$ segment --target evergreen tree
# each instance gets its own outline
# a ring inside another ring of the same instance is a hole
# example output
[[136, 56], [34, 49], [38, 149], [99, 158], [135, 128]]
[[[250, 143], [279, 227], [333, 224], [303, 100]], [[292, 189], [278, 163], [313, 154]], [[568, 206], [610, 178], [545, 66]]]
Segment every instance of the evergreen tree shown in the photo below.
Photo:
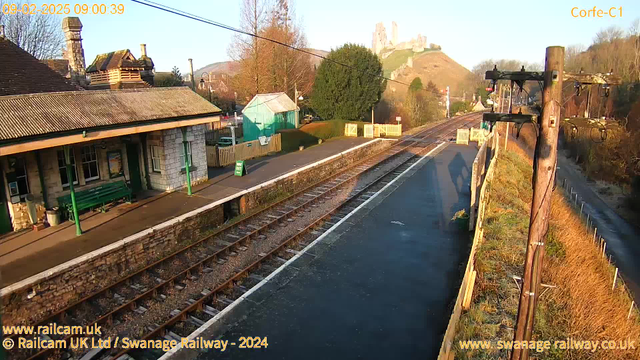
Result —
[[365, 47], [353, 44], [346, 44], [328, 54], [328, 60], [323, 61], [318, 68], [311, 98], [311, 104], [316, 113], [324, 119], [338, 118], [348, 120], [358, 120], [364, 117], [381, 98], [382, 94], [386, 87], [386, 80], [382, 77], [383, 73], [382, 65], [378, 57]]

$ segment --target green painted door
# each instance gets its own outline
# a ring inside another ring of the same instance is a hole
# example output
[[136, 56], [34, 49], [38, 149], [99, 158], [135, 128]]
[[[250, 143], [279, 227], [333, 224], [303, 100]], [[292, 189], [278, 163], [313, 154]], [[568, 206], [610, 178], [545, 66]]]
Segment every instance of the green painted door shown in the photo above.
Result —
[[4, 178], [0, 172], [0, 234], [3, 234], [12, 231], [12, 227], [8, 209], [8, 204], [6, 200], [6, 197], [4, 189]]
[[127, 158], [131, 189], [134, 194], [142, 190], [142, 183], [140, 169], [139, 161], [138, 144], [132, 143], [126, 144]]

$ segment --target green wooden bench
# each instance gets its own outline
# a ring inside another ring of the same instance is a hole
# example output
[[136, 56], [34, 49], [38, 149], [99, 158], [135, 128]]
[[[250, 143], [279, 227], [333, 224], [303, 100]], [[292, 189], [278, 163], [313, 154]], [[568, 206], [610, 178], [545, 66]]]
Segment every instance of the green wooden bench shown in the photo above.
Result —
[[[117, 200], [125, 198], [129, 201], [131, 201], [132, 190], [126, 185], [125, 181], [118, 181], [116, 182], [106, 183], [89, 189], [75, 192], [76, 204], [78, 210], [92, 209], [98, 207], [103, 207], [107, 204]], [[58, 203], [62, 211], [66, 212], [69, 219], [73, 221], [73, 209], [70, 194], [58, 197]]]

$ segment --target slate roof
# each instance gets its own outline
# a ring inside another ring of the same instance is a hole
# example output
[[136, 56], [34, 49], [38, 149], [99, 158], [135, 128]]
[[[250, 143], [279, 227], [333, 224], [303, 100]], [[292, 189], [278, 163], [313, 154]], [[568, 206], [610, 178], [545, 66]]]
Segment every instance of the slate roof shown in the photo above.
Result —
[[40, 61], [45, 64], [50, 68], [58, 73], [62, 76], [66, 78], [70, 78], [70, 74], [69, 61], [66, 59], [46, 59]]
[[8, 96], [0, 97], [0, 142], [8, 142], [20, 138], [28, 138], [51, 134], [77, 133], [84, 130], [100, 128], [126, 127], [135, 124], [156, 121], [168, 121], [191, 117], [218, 115], [222, 111], [187, 87], [169, 87], [141, 89], [80, 91]]
[[[92, 64], [86, 68], [86, 72], [89, 73], [121, 68], [135, 69], [144, 70], [149, 64], [144, 60], [135, 60], [135, 58], [128, 49], [125, 49], [97, 55]], [[149, 65], [153, 66], [152, 61]]]
[[49, 92], [74, 91], [81, 90], [72, 84], [65, 78], [45, 64], [41, 62], [6, 38], [0, 36], [0, 96], [9, 95]]
[[247, 104], [243, 110], [243, 112], [253, 107], [256, 107], [264, 105], [274, 114], [297, 110], [300, 110], [295, 105], [295, 104], [283, 91], [278, 93], [258, 94]]

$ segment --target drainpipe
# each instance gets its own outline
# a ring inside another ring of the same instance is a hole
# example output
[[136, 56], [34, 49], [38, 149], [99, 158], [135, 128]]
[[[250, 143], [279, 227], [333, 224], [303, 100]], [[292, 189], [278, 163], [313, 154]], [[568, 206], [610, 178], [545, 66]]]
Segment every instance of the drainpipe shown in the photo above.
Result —
[[76, 228], [76, 235], [78, 236], [82, 234], [82, 230], [80, 226], [80, 222], [78, 214], [77, 206], [73, 182], [72, 171], [72, 167], [70, 159], [70, 146], [64, 146], [64, 151], [68, 181], [69, 181], [70, 195], [72, 203], [73, 214]]
[[187, 187], [188, 195], [191, 196], [192, 194], [191, 182], [190, 175], [190, 167], [189, 160], [188, 151], [187, 131], [187, 127], [182, 127], [181, 129], [183, 137], [183, 143], [185, 158], [185, 169], [186, 173]]

